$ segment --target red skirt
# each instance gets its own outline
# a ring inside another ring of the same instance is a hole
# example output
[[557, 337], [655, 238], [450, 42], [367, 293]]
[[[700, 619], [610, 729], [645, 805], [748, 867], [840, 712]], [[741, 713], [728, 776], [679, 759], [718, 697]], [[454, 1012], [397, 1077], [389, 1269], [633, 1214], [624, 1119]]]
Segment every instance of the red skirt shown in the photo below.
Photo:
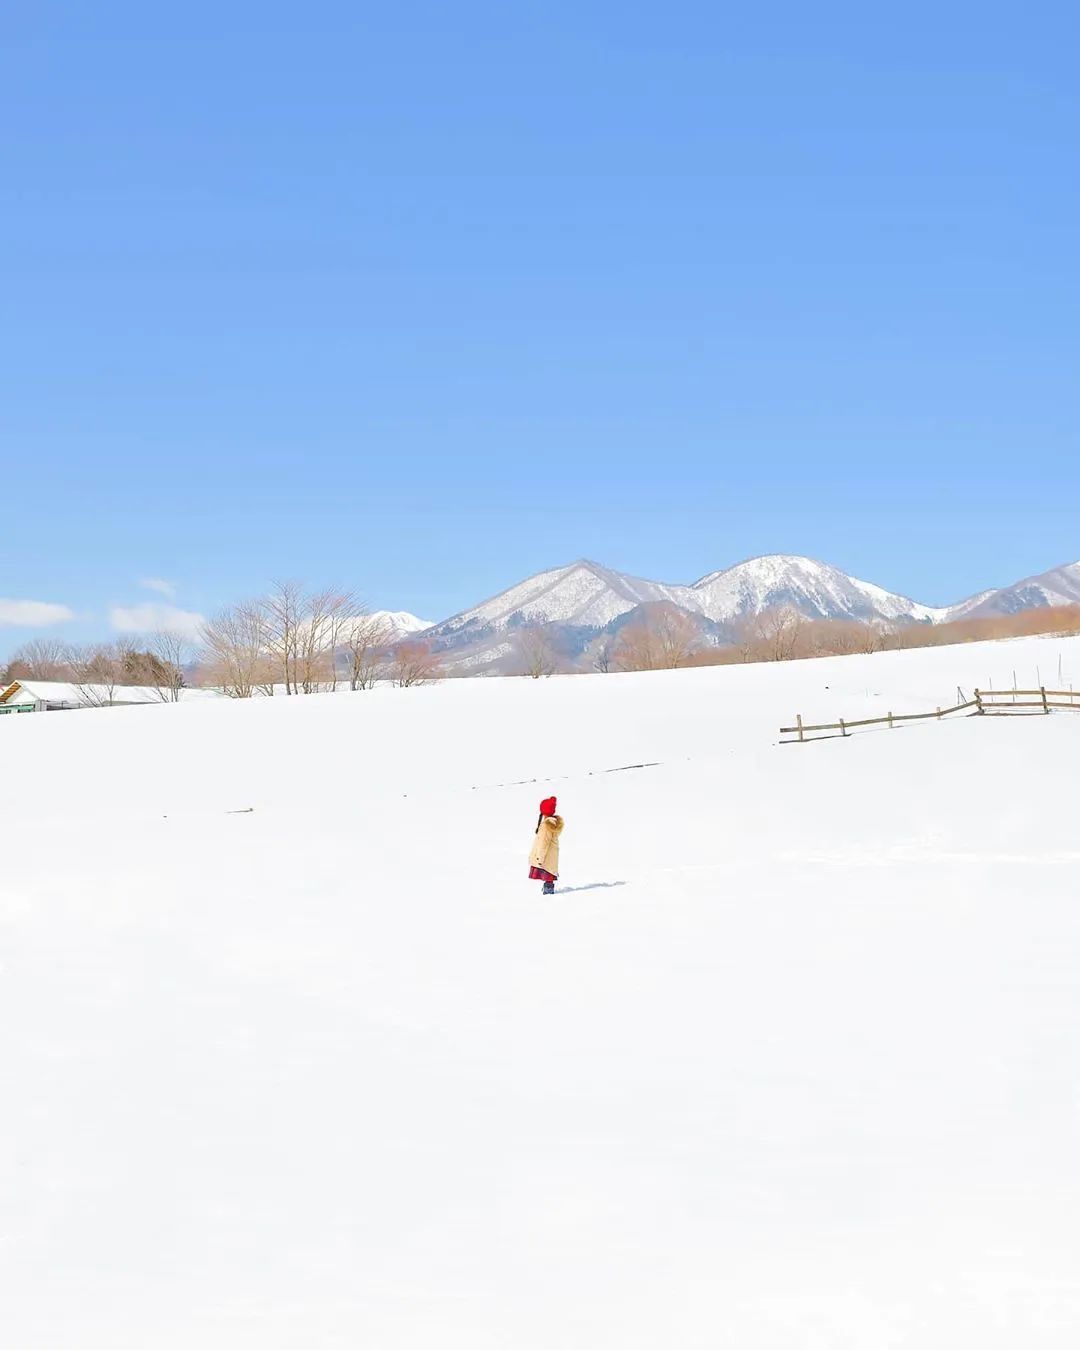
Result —
[[544, 882], [555, 882], [558, 877], [537, 866], [530, 866], [529, 878], [535, 880], [540, 880]]

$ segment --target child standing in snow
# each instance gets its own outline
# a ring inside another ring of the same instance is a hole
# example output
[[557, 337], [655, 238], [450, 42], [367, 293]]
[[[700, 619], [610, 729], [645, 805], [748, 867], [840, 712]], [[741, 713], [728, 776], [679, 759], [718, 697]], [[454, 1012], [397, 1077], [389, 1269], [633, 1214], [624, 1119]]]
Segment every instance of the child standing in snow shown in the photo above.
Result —
[[558, 875], [559, 863], [559, 839], [564, 827], [564, 820], [556, 814], [557, 802], [555, 796], [541, 801], [535, 839], [530, 858], [530, 879], [543, 881], [542, 895], [552, 895]]

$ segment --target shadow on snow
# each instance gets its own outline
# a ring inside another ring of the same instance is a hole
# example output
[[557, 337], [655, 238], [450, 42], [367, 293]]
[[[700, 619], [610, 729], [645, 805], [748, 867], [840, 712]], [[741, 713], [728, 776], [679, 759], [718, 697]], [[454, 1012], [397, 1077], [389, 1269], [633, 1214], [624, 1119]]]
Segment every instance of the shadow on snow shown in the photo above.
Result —
[[616, 881], [614, 882], [606, 882], [590, 883], [577, 886], [567, 887], [558, 887], [555, 894], [568, 894], [598, 889], [607, 889], [621, 887], [629, 884], [624, 881]]

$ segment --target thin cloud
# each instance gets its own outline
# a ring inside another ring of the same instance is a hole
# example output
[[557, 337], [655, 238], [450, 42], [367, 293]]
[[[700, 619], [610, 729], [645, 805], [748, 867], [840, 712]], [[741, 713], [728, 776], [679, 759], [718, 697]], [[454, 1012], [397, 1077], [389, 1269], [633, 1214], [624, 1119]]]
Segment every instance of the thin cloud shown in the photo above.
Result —
[[74, 618], [74, 612], [65, 605], [29, 600], [0, 599], [0, 626], [25, 627], [45, 627], [68, 621]]
[[147, 603], [128, 607], [113, 606], [109, 612], [109, 621], [115, 632], [126, 633], [168, 632], [192, 639], [197, 638], [204, 618], [203, 614], [183, 610], [171, 605], [155, 603]]
[[172, 599], [176, 592], [176, 588], [174, 584], [166, 579], [154, 577], [145, 577], [140, 579], [138, 584], [141, 588], [157, 592]]

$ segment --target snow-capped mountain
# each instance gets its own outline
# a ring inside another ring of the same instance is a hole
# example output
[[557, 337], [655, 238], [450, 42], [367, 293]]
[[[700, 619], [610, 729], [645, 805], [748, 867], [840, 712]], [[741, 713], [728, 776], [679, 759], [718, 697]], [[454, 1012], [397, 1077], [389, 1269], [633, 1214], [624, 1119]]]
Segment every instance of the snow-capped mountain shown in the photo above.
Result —
[[812, 618], [934, 622], [944, 613], [853, 577], [828, 564], [797, 555], [768, 555], [751, 559], [704, 577], [692, 586], [701, 612], [715, 621], [722, 622], [787, 605]]
[[1010, 586], [984, 592], [950, 608], [948, 618], [973, 617], [977, 618], [1016, 613], [1022, 610], [1074, 604], [1080, 604], [1080, 561], [1057, 567], [1035, 576], [1024, 579]]
[[393, 612], [381, 610], [372, 612], [367, 618], [375, 620], [381, 620], [398, 634], [403, 636], [422, 632], [432, 627], [432, 622], [420, 618], [408, 612], [400, 611]]
[[741, 618], [789, 605], [808, 618], [930, 624], [968, 617], [985, 617], [1030, 608], [1080, 603], [1080, 563], [1067, 564], [1007, 587], [985, 591], [949, 607], [932, 607], [854, 577], [829, 564], [803, 556], [775, 554], [749, 559], [685, 585], [655, 582], [609, 569], [587, 559], [537, 574], [487, 600], [426, 629], [442, 653], [447, 668], [464, 673], [499, 673], [519, 663], [517, 630], [541, 623], [549, 625], [556, 649], [571, 664], [596, 643], [601, 633], [611, 636], [661, 602], [675, 605], [697, 617], [704, 640], [724, 642], [734, 636], [733, 625]]
[[587, 559], [531, 577], [496, 596], [433, 627], [431, 636], [455, 642], [539, 622], [578, 628], [603, 629], [642, 604], [666, 601], [720, 624], [787, 603], [811, 618], [855, 618], [930, 622], [944, 613], [850, 576], [831, 566], [808, 558], [789, 555], [767, 555], [709, 574], [691, 585], [659, 583], [613, 571]]
[[431, 635], [438, 638], [465, 637], [535, 623], [550, 623], [585, 628], [603, 628], [621, 615], [643, 603], [668, 600], [687, 608], [698, 608], [690, 587], [653, 582], [616, 572], [586, 560], [581, 560], [567, 566], [540, 573], [479, 604], [436, 625]]

